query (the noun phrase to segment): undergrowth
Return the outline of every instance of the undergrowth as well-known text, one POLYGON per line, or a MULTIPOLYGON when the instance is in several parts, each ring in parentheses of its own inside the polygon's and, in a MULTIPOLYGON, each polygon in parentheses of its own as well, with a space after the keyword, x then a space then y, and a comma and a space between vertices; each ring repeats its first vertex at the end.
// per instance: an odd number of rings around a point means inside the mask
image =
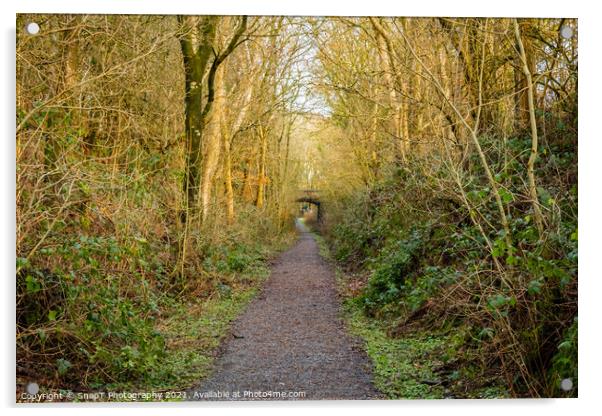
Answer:
MULTIPOLYGON (((23 240, 17 258, 17 383, 20 387, 34 380, 44 392, 55 389, 79 391, 102 391, 127 388, 170 390, 189 388, 207 375, 216 349, 232 321, 251 298, 268 273, 267 263, 273 254, 290 244, 292 230, 276 230, 274 225, 252 209, 240 209, 239 220, 242 226, 190 236, 191 254, 187 257, 183 275, 178 266, 178 231, 170 211, 149 210, 154 203, 149 194, 149 182, 129 189, 133 208, 121 222, 120 210, 109 219, 98 213, 106 212, 112 201, 94 192, 86 192, 86 205, 67 209, 64 217, 55 223, 41 222, 35 237, 46 231, 43 241, 23 240), (145 207, 154 214, 144 216, 145 207)), ((47 200, 48 208, 55 202, 47 200)))
POLYGON ((510 247, 499 223, 493 196, 482 171, 477 166, 463 173, 468 176, 463 189, 470 210, 459 195, 448 162, 423 164, 419 159, 394 167, 377 183, 355 193, 328 214, 323 232, 330 246, 333 259, 343 268, 349 320, 354 331, 366 340, 368 352, 375 363, 377 385, 390 397, 501 397, 514 396, 575 397, 577 393, 577 208, 575 149, 559 139, 543 146, 537 171, 540 203, 546 215, 545 234, 538 236, 523 176, 529 148, 529 138, 511 138, 502 146, 493 138, 484 137, 483 142, 488 151, 508 217, 513 242, 510 247), (435 383, 419 383, 418 379, 432 377, 438 367, 446 368, 435 383), (571 378, 574 387, 567 392, 560 388, 561 380, 571 378), (556 175, 560 168, 569 170, 566 175, 556 175), (445 346, 445 353, 438 350, 438 346, 445 346), (409 372, 410 363, 418 368, 409 372), (485 224, 480 231, 476 223, 485 224))
MULTIPOLYGON (((478 370, 475 366, 465 365, 466 359, 462 346, 466 335, 466 327, 450 328, 442 328, 436 331, 425 329, 419 329, 406 333, 401 337, 393 337, 390 333, 390 323, 367 315, 362 297, 354 294, 353 284, 359 277, 336 267, 337 286, 343 298, 343 317, 351 334, 363 340, 365 350, 373 364, 373 380, 376 388, 389 399, 432 399, 455 398, 494 398, 509 397, 509 392, 502 384, 491 378, 486 380, 479 378, 478 370)), ((316 234, 321 256, 333 260, 327 241, 321 235, 316 234)))

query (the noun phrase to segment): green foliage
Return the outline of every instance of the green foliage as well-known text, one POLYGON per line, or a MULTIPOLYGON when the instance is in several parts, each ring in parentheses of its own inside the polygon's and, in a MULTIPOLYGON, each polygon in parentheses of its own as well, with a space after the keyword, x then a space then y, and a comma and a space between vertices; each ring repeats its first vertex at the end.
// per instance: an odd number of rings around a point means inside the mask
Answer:
POLYGON ((59 375, 61 376, 66 374, 68 370, 72 367, 72 365, 69 361, 62 358, 56 360, 57 370, 59 375))
MULTIPOLYGON (((43 249, 44 253, 62 258, 61 266, 49 271, 25 267, 20 272, 25 275, 25 285, 17 285, 27 307, 16 317, 21 323, 42 325, 56 321, 57 331, 49 333, 45 331, 39 332, 45 344, 60 342, 63 333, 67 333, 81 341, 63 350, 64 356, 57 361, 58 376, 69 376, 69 369, 76 364, 102 369, 110 373, 116 380, 145 379, 165 355, 163 335, 154 329, 157 300, 153 291, 149 291, 149 283, 138 271, 132 270, 138 279, 137 284, 128 288, 128 297, 122 292, 123 278, 113 274, 105 274, 102 264, 118 262, 129 255, 148 256, 147 244, 140 239, 122 242, 111 237, 107 238, 82 235, 74 241, 64 241, 61 246, 43 249), (67 269, 70 264, 73 268, 67 269)), ((144 265, 143 259, 139 257, 139 264, 144 265)))
POLYGON ((267 275, 266 260, 273 251, 284 246, 285 238, 275 238, 273 242, 257 240, 251 243, 246 238, 227 244, 206 243, 200 250, 204 256, 200 285, 206 287, 199 297, 181 296, 181 287, 170 273, 169 256, 156 256, 166 247, 141 235, 133 235, 125 239, 85 234, 70 238, 58 233, 52 235, 33 260, 17 258, 17 296, 22 306, 17 309, 17 324, 31 331, 19 341, 35 349, 41 347, 55 357, 35 369, 42 376, 47 376, 62 385, 66 383, 98 388, 154 387, 184 389, 208 374, 214 351, 234 318, 253 295, 257 286, 267 275), (86 379, 81 379, 81 373, 87 374, 86 379))
MULTIPOLYGON (((140 386, 151 389, 184 390, 197 383, 210 373, 215 356, 214 352, 226 334, 232 321, 253 297, 259 284, 267 278, 269 270, 265 267, 258 267, 251 274, 246 274, 248 285, 237 287, 231 291, 231 296, 215 296, 207 299, 199 298, 184 302, 176 302, 171 305, 164 305, 166 319, 156 323, 166 341, 166 353, 161 362, 152 369, 144 380, 131 379, 116 381, 107 384, 98 379, 96 385, 111 389, 128 388, 140 386)), ((128 346, 122 352, 124 359, 137 359, 138 352, 128 346)), ((124 360, 127 365, 130 363, 124 360)))
MULTIPOLYGON (((516 380, 506 387, 516 395, 571 395, 575 392, 559 392, 557 388, 562 377, 577 381, 576 349, 577 331, 576 322, 567 333, 562 332, 576 313, 576 290, 578 247, 576 186, 570 181, 572 177, 557 178, 558 169, 572 169, 576 160, 575 149, 563 147, 551 141, 540 156, 537 168, 539 202, 547 216, 545 229, 542 236, 533 220, 533 210, 525 180, 525 170, 531 146, 530 137, 513 137, 504 142, 493 136, 482 137, 508 219, 511 244, 500 223, 499 212, 488 181, 476 154, 469 155, 475 161, 465 173, 463 188, 470 208, 459 198, 455 199, 443 190, 429 194, 429 186, 453 174, 444 166, 432 169, 429 176, 424 174, 422 160, 393 172, 389 176, 349 197, 340 215, 341 223, 332 226, 327 236, 335 258, 346 268, 366 274, 368 278, 359 295, 348 300, 348 305, 366 314, 361 319, 380 328, 387 333, 395 333, 405 325, 414 325, 402 335, 404 340, 429 331, 463 327, 469 328, 470 336, 458 342, 472 371, 462 376, 475 382, 475 394, 480 397, 504 396, 499 389, 484 390, 489 368, 482 365, 484 354, 491 363, 507 362, 505 378, 516 380), (557 390, 546 390, 545 378, 557 390)), ((393 377, 399 358, 391 359, 382 351, 370 353, 382 376, 393 377)), ((393 397, 431 394, 423 386, 414 392, 405 385, 381 385, 393 397)), ((383 335, 378 348, 386 350, 399 340, 383 335)), ((370 346, 370 333, 362 333, 370 346)), ((498 371, 496 384, 504 382, 498 371)))
POLYGON ((422 251, 425 243, 425 234, 428 234, 426 230, 413 229, 406 239, 398 240, 393 240, 382 249, 379 256, 372 262, 374 269, 362 298, 362 300, 368 309, 385 305, 399 300, 401 293, 412 286, 412 283, 408 281, 408 277, 414 273, 418 258, 422 251))
MULTIPOLYGON (((412 216, 401 210, 395 202, 400 201, 391 197, 400 193, 400 185, 405 179, 409 179, 406 172, 402 170, 397 170, 381 182, 375 185, 374 189, 360 191, 341 202, 345 208, 341 215, 341 221, 334 226, 328 235, 333 247, 333 256, 335 260, 352 266, 361 265, 364 260, 378 256, 381 248, 386 244, 389 238, 401 239, 403 237, 397 233, 411 225, 412 216)), ((405 182, 405 186, 409 187, 410 183, 405 182)))
POLYGON ((237 243, 231 247, 223 245, 218 247, 214 246, 205 247, 205 257, 203 264, 206 270, 211 271, 215 271, 221 273, 241 273, 260 265, 265 258, 264 254, 259 246, 248 245, 237 243))
POLYGON ((420 336, 404 337, 400 339, 392 339, 388 337, 382 327, 378 325, 377 321, 369 320, 361 314, 360 310, 347 307, 347 313, 352 334, 362 337, 366 343, 366 351, 374 363, 374 379, 376 387, 389 398, 396 399, 412 399, 443 398, 444 391, 442 387, 433 387, 420 381, 435 379, 432 368, 433 361, 447 341, 446 337, 440 337, 424 335, 420 336))
POLYGON ((406 292, 407 294, 403 300, 412 312, 417 310, 442 287, 449 285, 457 281, 462 273, 450 267, 426 266, 418 276, 407 287, 406 292))
POLYGON ((515 307, 517 303, 516 297, 502 294, 503 293, 498 293, 491 297, 487 301, 487 307, 492 314, 496 317, 508 317, 509 310, 515 307))
POLYGON ((577 397, 578 393, 578 321, 576 316, 573 323, 567 330, 557 347, 557 351, 552 360, 552 364, 548 376, 549 383, 552 395, 556 397, 577 397), (561 387, 561 382, 566 379, 570 379, 572 383, 572 389, 568 391, 564 391, 561 387))
POLYGON ((442 285, 451 283, 455 277, 455 273, 452 269, 438 266, 421 266, 420 261, 430 234, 428 225, 422 228, 414 227, 410 232, 407 238, 399 240, 392 240, 381 250, 380 255, 371 262, 373 271, 361 299, 367 309, 373 312, 375 308, 381 308, 389 304, 402 302, 412 311, 416 310, 442 285))
POLYGON ((366 317, 354 302, 346 302, 345 314, 351 333, 364 339, 366 351, 374 364, 374 381, 377 388, 389 398, 394 399, 439 399, 449 397, 495 398, 509 397, 509 393, 499 382, 482 389, 466 392, 463 386, 466 382, 475 378, 475 374, 463 365, 456 368, 456 364, 462 358, 463 330, 456 330, 454 335, 443 332, 419 331, 396 338, 387 335, 386 324, 377 319, 366 317))

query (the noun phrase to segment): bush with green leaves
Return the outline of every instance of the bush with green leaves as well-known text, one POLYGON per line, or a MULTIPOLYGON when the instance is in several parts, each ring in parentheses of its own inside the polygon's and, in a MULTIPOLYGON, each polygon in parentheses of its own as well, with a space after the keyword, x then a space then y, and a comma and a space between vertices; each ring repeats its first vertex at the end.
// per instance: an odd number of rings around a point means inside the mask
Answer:
POLYGON ((80 382, 76 379, 83 370, 94 377, 103 372, 111 375, 113 381, 142 380, 150 376, 165 354, 165 344, 163 336, 155 328, 159 300, 145 274, 157 265, 150 255, 148 243, 141 237, 119 243, 115 238, 81 235, 77 240, 65 241, 60 245, 42 249, 42 254, 55 257, 55 267, 51 270, 39 268, 24 259, 18 259, 17 297, 22 307, 17 308, 17 324, 29 330, 20 341, 40 348, 49 354, 45 367, 37 368, 41 373, 46 372, 48 377, 54 374, 67 381, 80 382), (130 264, 129 270, 117 269, 117 264, 134 255, 137 262, 130 264), (107 273, 108 265, 113 265, 116 271, 107 273))
POLYGON ((497 203, 489 180, 476 154, 469 155, 468 169, 462 170, 462 189, 458 190, 449 166, 433 164, 428 172, 424 172, 424 161, 409 159, 404 166, 389 171, 380 181, 349 196, 339 215, 331 214, 340 220, 326 236, 333 249, 335 259, 354 272, 369 275, 361 293, 349 303, 364 310, 369 318, 381 321, 394 334, 408 320, 423 319, 418 324, 446 328, 464 324, 471 335, 462 347, 473 357, 475 369, 483 357, 501 367, 509 390, 515 395, 575 395, 577 391, 561 392, 557 388, 560 376, 577 382, 576 338, 576 288, 578 264, 576 153, 571 144, 554 130, 541 146, 536 170, 538 201, 545 216, 545 227, 541 235, 534 221, 533 206, 526 183, 526 170, 531 144, 530 136, 517 136, 502 140, 494 135, 481 137, 508 222, 509 239, 501 223, 497 203))
POLYGON ((409 277, 413 275, 421 253, 425 244, 425 230, 413 229, 406 239, 398 240, 394 240, 385 246, 381 251, 379 256, 372 261, 373 271, 367 285, 362 297, 362 300, 369 311, 373 312, 375 308, 378 308, 396 301, 399 302, 401 294, 406 291, 406 287, 411 285, 409 277))
POLYGON ((557 351, 552 359, 552 365, 548 375, 550 388, 552 395, 559 396, 565 396, 572 397, 577 396, 578 366, 578 320, 576 316, 573 323, 567 330, 557 347, 557 351), (570 380, 570 384, 573 388, 568 391, 562 388, 562 384, 563 380, 570 380))

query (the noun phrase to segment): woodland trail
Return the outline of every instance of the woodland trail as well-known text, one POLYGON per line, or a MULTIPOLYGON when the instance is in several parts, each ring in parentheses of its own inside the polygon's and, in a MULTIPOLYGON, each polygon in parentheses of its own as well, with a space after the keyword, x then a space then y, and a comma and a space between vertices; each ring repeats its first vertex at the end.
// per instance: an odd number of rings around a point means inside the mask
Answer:
POLYGON ((288 400, 337 399, 372 399, 381 397, 371 383, 371 365, 357 340, 348 335, 339 316, 340 305, 336 290, 333 270, 320 256, 316 241, 302 224, 297 224, 300 236, 295 246, 279 256, 273 266, 271 275, 261 291, 243 314, 234 322, 230 337, 226 340, 212 376, 191 392, 192 397, 196 391, 196 400, 216 400, 215 395, 219 392, 229 394, 219 400, 288 400), (292 397, 286 397, 292 392, 292 397))

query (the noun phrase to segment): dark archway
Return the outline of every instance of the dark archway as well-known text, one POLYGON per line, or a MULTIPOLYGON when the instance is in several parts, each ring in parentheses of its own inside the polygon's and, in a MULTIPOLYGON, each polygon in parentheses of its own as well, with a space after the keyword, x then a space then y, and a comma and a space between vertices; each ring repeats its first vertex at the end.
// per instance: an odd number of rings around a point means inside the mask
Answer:
POLYGON ((305 203, 309 203, 314 205, 315 207, 316 205, 317 213, 317 220, 320 225, 322 223, 323 215, 323 209, 321 205, 321 203, 318 199, 310 197, 301 197, 297 199, 296 198, 295 202, 305 203))

